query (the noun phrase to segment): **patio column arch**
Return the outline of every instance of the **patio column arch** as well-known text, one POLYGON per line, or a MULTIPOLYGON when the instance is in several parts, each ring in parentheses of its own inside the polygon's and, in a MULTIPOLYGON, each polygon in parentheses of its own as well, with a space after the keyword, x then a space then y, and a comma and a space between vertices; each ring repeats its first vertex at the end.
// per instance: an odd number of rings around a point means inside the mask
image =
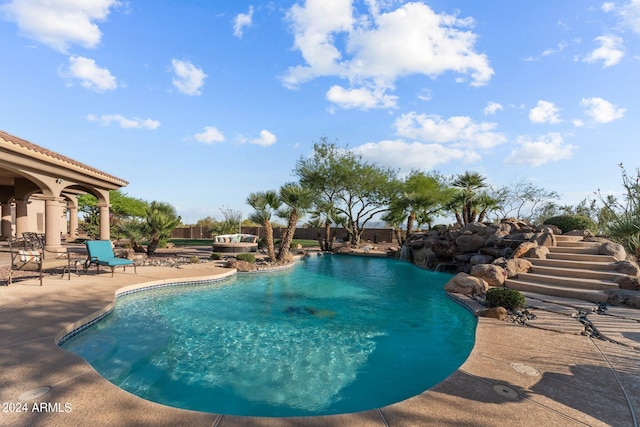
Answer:
POLYGON ((75 197, 80 194, 89 193, 98 198, 98 206, 100 210, 100 239, 110 239, 109 191, 118 189, 128 185, 126 181, 2 131, 0 131, 0 207, 2 207, 2 237, 10 234, 14 224, 6 221, 12 221, 4 210, 11 210, 10 200, 14 200, 15 233, 18 238, 23 232, 39 230, 29 230, 29 212, 27 206, 31 198, 44 201, 44 221, 45 245, 50 248, 61 247, 61 232, 66 232, 66 227, 62 227, 64 209, 69 205, 69 235, 73 238, 77 237, 78 221, 78 206, 75 197))

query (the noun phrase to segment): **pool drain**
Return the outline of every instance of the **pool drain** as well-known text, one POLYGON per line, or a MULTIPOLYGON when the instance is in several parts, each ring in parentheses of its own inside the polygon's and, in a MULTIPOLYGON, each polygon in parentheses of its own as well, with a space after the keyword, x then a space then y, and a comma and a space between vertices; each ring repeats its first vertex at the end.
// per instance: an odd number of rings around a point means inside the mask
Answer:
POLYGON ((522 374, 530 376, 539 376, 540 372, 536 369, 532 367, 523 364, 517 363, 512 363, 511 365, 514 370, 522 374))
POLYGON ((52 388, 48 386, 44 386, 31 390, 27 391, 21 394, 18 398, 18 400, 24 402, 32 400, 42 396, 48 393, 51 389, 52 388))
POLYGON ((516 400, 518 397, 518 395, 516 391, 509 387, 504 385, 497 385, 493 387, 493 388, 495 392, 504 397, 512 400, 516 400))

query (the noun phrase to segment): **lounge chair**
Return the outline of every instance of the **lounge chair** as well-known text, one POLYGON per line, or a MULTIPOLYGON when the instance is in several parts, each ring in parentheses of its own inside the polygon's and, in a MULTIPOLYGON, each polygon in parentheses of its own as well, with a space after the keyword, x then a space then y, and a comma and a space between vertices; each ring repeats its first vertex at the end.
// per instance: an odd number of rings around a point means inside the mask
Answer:
POLYGON ((88 258, 83 269, 86 271, 91 264, 95 263, 97 267, 97 274, 99 274, 99 268, 101 265, 110 267, 113 278, 115 268, 121 266, 126 270, 126 265, 133 265, 135 274, 137 274, 136 266, 133 261, 125 258, 120 258, 115 256, 111 242, 108 240, 94 240, 85 242, 88 254, 88 258))
POLYGON ((43 283, 43 272, 47 270, 62 269, 61 279, 66 271, 70 281, 70 259, 68 250, 63 252, 51 251, 46 250, 42 247, 33 247, 31 242, 27 239, 23 238, 10 238, 8 240, 11 256, 11 266, 8 279, 8 284, 12 283, 13 271, 30 271, 39 272, 40 287, 43 283))

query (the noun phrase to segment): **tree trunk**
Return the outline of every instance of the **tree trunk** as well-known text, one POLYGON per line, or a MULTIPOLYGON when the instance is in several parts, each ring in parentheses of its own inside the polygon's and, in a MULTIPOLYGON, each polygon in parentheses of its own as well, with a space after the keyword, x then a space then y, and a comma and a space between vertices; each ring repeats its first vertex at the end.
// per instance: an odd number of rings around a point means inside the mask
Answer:
POLYGON ((325 222, 325 240, 324 251, 332 251, 333 249, 331 231, 331 224, 329 221, 325 222))
POLYGON ((407 221, 407 225, 406 236, 408 237, 413 231, 413 226, 416 216, 415 212, 411 212, 408 216, 407 221))
POLYGON ((264 224, 265 230, 265 238, 267 247, 267 251, 269 258, 270 262, 276 262, 276 257, 274 245, 273 229, 270 222, 266 221, 264 224))
POLYGON ((289 252, 290 247, 296 227, 297 220, 297 216, 294 212, 290 217, 288 226, 285 232, 285 234, 281 240, 279 251, 277 258, 278 261, 284 261, 286 256, 289 252))
POLYGON ((159 238, 155 237, 152 237, 147 247, 147 255, 154 255, 159 243, 159 238))

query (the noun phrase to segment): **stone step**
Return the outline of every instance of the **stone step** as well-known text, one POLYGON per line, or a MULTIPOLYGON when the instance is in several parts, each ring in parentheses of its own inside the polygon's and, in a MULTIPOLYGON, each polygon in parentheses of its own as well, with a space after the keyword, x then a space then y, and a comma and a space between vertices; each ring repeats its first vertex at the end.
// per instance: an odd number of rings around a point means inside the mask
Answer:
POLYGON ((524 292, 529 292, 566 298, 578 299, 598 303, 607 301, 608 296, 603 290, 583 289, 579 289, 556 285, 538 283, 515 279, 507 279, 505 282, 505 287, 517 289, 524 292))
POLYGON ((557 246, 560 247, 599 247, 603 244, 601 242, 597 242, 575 241, 560 241, 556 240, 557 246))
POLYGON ((534 265, 530 272, 537 274, 551 275, 556 276, 580 278, 589 278, 594 279, 614 281, 619 278, 625 277, 625 274, 614 272, 613 270, 603 271, 583 269, 567 268, 561 268, 549 266, 538 265, 534 265))
POLYGON ((581 241, 583 240, 583 236, 579 236, 561 235, 555 235, 557 243, 558 242, 576 242, 581 241))
POLYGON ((606 255, 583 254, 577 253, 561 253, 551 252, 547 255, 547 259, 579 261, 602 263, 606 262, 610 263, 617 262, 616 258, 612 256, 606 255))
POLYGON ((547 247, 551 253, 564 253, 585 254, 592 254, 596 255, 599 253, 600 245, 595 246, 593 245, 584 245, 579 246, 563 246, 547 247))
POLYGON ((533 273, 519 273, 517 279, 518 280, 536 283, 562 286, 570 288, 583 289, 608 290, 609 289, 619 289, 619 286, 615 283, 611 281, 591 278, 569 277, 557 276, 533 273))
POLYGON ((614 264, 609 262, 597 262, 581 261, 557 259, 524 258, 532 263, 533 266, 544 266, 557 268, 574 269, 579 269, 601 271, 611 271, 615 269, 614 264))

